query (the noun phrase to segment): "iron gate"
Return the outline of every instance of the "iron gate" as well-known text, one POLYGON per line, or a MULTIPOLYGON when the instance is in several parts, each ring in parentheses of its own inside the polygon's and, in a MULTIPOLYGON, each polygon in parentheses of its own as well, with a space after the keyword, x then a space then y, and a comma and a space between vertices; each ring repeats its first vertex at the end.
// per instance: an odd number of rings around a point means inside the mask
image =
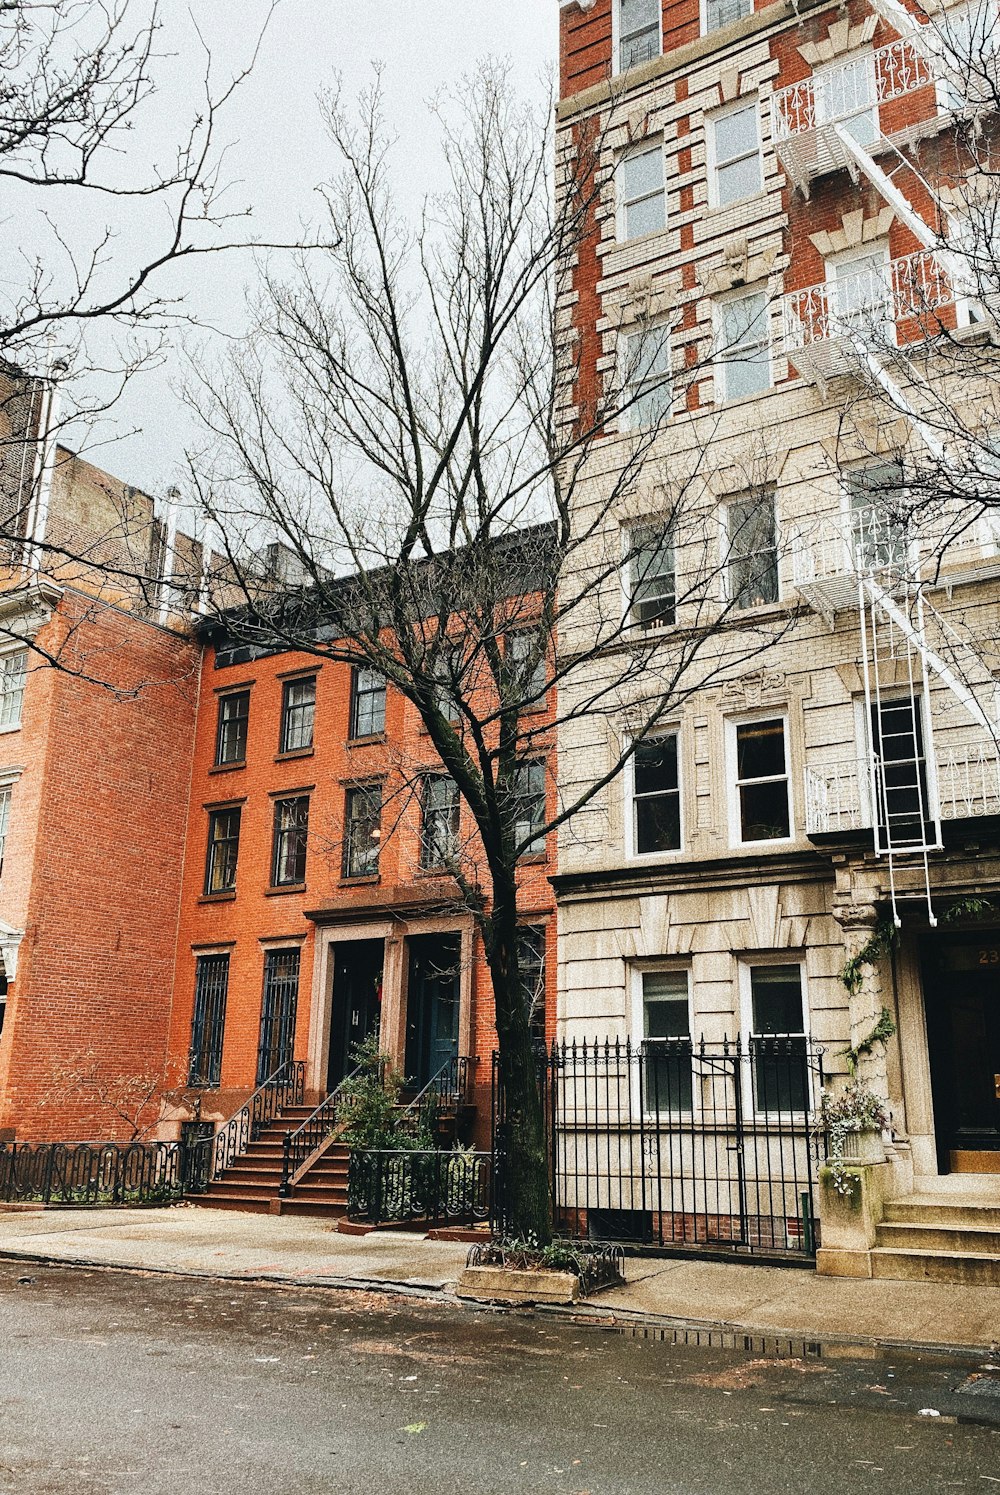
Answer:
MULTIPOLYGON (((703 1247, 749 1253, 812 1254, 816 1249, 815 1202, 816 1154, 810 1119, 823 1083, 822 1052, 795 1035, 726 1040, 716 1045, 684 1039, 648 1041, 637 1048, 628 1042, 561 1043, 539 1056, 539 1077, 544 1093, 554 1224, 559 1234, 664 1247, 703 1247)), ((500 1067, 494 1064, 495 1146, 504 1149, 506 1121, 500 1067)))

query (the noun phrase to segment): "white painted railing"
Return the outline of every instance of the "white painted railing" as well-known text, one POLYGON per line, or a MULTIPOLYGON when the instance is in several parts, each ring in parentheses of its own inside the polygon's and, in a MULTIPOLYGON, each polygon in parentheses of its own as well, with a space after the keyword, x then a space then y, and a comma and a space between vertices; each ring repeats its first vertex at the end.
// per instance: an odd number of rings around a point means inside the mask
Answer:
POLYGON ((928 63, 909 40, 899 39, 870 53, 852 58, 836 68, 828 68, 776 93, 773 106, 774 139, 779 145, 784 140, 869 113, 873 114, 871 135, 879 134, 880 122, 874 112, 882 105, 933 83, 934 79, 928 63))
POLYGON ((921 251, 878 266, 865 265, 856 272, 787 293, 782 300, 785 349, 790 355, 815 343, 849 337, 852 333, 872 335, 893 341, 897 324, 911 318, 921 322, 928 315, 955 303, 955 291, 938 258, 929 251, 921 251))
POLYGON ((801 589, 833 579, 850 579, 853 583, 859 575, 874 575, 902 580, 948 580, 949 568, 957 564, 983 565, 997 562, 1000 551, 1000 519, 994 509, 956 502, 942 503, 933 515, 923 514, 919 522, 907 519, 905 493, 887 493, 885 502, 819 516, 810 521, 801 521, 790 529, 793 581, 801 589))
MULTIPOLYGON (((809 835, 871 828, 875 796, 872 791, 870 766, 865 758, 851 758, 828 764, 807 766, 805 775, 806 826, 809 835)), ((978 743, 962 747, 940 749, 936 752, 937 782, 941 819, 946 821, 1000 814, 1000 756, 994 743, 978 743)))

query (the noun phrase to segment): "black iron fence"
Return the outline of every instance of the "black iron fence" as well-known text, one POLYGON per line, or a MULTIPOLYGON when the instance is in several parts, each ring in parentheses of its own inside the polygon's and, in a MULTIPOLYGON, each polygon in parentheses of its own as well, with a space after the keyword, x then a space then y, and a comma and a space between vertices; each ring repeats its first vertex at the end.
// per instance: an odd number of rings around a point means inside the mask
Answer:
MULTIPOLYGON (((811 1131, 811 1116, 823 1083, 822 1054, 798 1035, 729 1040, 713 1045, 686 1039, 651 1040, 637 1047, 628 1042, 562 1043, 538 1058, 549 1147, 554 1223, 560 1234, 668 1247, 699 1247, 751 1253, 812 1254, 816 1247, 816 1147, 811 1131)), ((498 1149, 505 1149, 506 1113, 499 1065, 494 1066, 494 1116, 498 1149)))
POLYGON ((305 1073, 305 1061, 288 1061, 255 1090, 246 1103, 215 1134, 189 1143, 186 1167, 188 1192, 204 1192, 213 1178, 217 1177, 248 1149, 264 1128, 277 1118, 286 1107, 303 1104, 305 1073))
POLYGON ((419 1221, 429 1227, 448 1225, 471 1227, 490 1220, 493 1195, 494 1154, 456 1149, 452 1151, 351 1151, 348 1180, 348 1210, 351 1218, 377 1224, 392 1221, 419 1221))
POLYGON ((13 1143, 0 1145, 0 1201, 11 1203, 35 1203, 90 1206, 171 1203, 181 1198, 186 1186, 186 1151, 180 1143, 137 1142, 133 1143, 13 1143))

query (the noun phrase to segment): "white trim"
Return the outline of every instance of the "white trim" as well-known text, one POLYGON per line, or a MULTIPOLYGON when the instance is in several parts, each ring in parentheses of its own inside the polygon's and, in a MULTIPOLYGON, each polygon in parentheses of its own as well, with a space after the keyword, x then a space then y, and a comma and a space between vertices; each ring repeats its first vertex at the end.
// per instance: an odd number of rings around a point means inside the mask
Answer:
POLYGON ((4 969, 8 982, 16 979, 17 964, 19 947, 25 931, 16 929, 0 920, 0 955, 3 961, 4 969))
MULTIPOLYGON (((725 718, 726 742, 726 778, 728 821, 730 844, 735 847, 752 848, 786 847, 796 840, 796 823, 790 743, 788 706, 778 708, 762 709, 725 718), (789 836, 749 840, 742 840, 739 786, 737 775, 737 728, 754 722, 778 721, 782 722, 785 768, 784 780, 786 787, 789 828, 789 836)), ((776 777, 753 782, 781 782, 780 778, 776 777)))
MULTIPOLYGON (((621 31, 620 16, 621 0, 612 0, 612 76, 618 77, 626 74, 633 69, 622 69, 621 64, 620 49, 621 31)), ((662 0, 658 0, 656 5, 658 26, 658 55, 663 56, 663 23, 662 0)), ((597 0, 580 0, 581 9, 592 9, 597 0)), ((564 7, 570 0, 560 0, 564 7)))
MULTIPOLYGON (((756 1036, 753 1021, 751 970, 755 967, 795 967, 799 974, 802 1027, 801 1031, 787 1036, 804 1039, 806 1047, 805 1067, 808 1105, 811 1110, 817 1098, 813 1093, 812 1073, 808 1061, 810 1038, 809 1017, 810 1013, 805 953, 801 950, 794 953, 763 951, 743 952, 736 957, 737 965, 738 1016, 741 1037, 747 1057, 742 1074, 744 1114, 751 1117, 765 1119, 775 1112, 757 1109, 754 1095, 753 1066, 751 1056, 751 1038, 756 1036)), ((807 1113, 793 1111, 779 1113, 799 1117, 807 1113)))
MULTIPOLYGON (((761 118, 758 95, 754 92, 742 96, 721 108, 705 114, 705 143, 708 186, 708 207, 713 210, 728 209, 762 195, 764 191, 764 169, 761 118), (759 185, 755 191, 736 198, 720 201, 718 186, 718 175, 719 165, 716 147, 716 125, 730 116, 752 109, 754 118, 759 181, 759 185)), ((730 165, 737 161, 748 160, 755 154, 751 149, 723 164, 730 165)))
MULTIPOLYGON (((629 961, 627 967, 627 977, 629 993, 629 1030, 638 1061, 631 1066, 632 1115, 640 1114, 640 1069, 643 1062, 643 1047, 645 1043, 645 1009, 643 977, 648 974, 666 973, 684 976, 687 992, 689 1038, 694 1049, 694 1010, 692 972, 691 965, 675 958, 664 957, 629 961)), ((698 1087, 693 1083, 693 1056, 692 1052, 692 1105, 690 1111, 653 1110, 644 1108, 642 1114, 649 1118, 696 1117, 700 1112, 698 1087)))

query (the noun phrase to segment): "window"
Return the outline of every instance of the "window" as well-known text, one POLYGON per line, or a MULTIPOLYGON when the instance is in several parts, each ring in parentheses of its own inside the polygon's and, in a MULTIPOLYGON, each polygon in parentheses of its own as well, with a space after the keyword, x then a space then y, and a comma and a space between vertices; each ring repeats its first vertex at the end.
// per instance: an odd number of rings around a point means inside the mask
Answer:
POLYGON ((6 974, 0 972, 0 1037, 2 1035, 6 1013, 8 990, 8 982, 6 974))
POLYGON ((816 69, 814 79, 815 114, 817 126, 842 121, 848 132, 860 145, 873 145, 879 134, 874 54, 868 52, 847 60, 816 69))
POLYGON ((739 723, 735 728, 736 782, 738 813, 738 841, 753 842, 789 838, 790 832, 789 783, 787 769, 784 718, 739 723))
POLYGON ((719 366, 719 393, 722 400, 732 400, 761 392, 771 387, 771 366, 767 292, 760 291, 719 302, 716 308, 716 338, 719 366))
POLYGON ((355 739, 380 735, 385 728, 386 688, 385 678, 377 671, 369 667, 355 667, 352 672, 352 690, 350 724, 350 738, 355 739))
POLYGON ((645 430, 658 428, 672 413, 672 394, 669 328, 662 326, 628 335, 624 340, 625 364, 623 371, 621 429, 645 430))
POLYGON ((723 207, 761 192, 763 185, 759 135, 757 102, 742 103, 710 119, 713 169, 710 176, 712 206, 723 207))
POLYGON ((642 1062, 643 1110, 649 1112, 689 1112, 693 1110, 692 1047, 687 972, 641 972, 642 1016, 642 1062))
POLYGON ((543 709, 548 679, 548 668, 544 651, 538 658, 527 675, 529 658, 542 647, 544 641, 537 630, 512 633, 508 636, 507 649, 521 685, 521 704, 524 710, 543 709))
POLYGON ((0 786, 0 872, 2 872, 4 860, 6 836, 8 831, 11 797, 12 790, 9 786, 0 786))
POLYGON ((736 608, 741 609, 775 603, 779 596, 775 507, 773 495, 745 497, 730 504, 727 511, 728 543, 727 581, 729 599, 736 608))
POLYGON ((905 522, 900 512, 904 489, 904 473, 902 462, 892 461, 872 464, 842 473, 841 480, 848 495, 851 513, 851 539, 853 560, 865 569, 876 570, 893 569, 899 572, 905 569, 908 556, 905 522))
POLYGON ((641 628, 660 628, 676 621, 677 590, 674 575, 674 542, 671 530, 650 525, 639 525, 628 532, 628 552, 627 581, 629 616, 641 628))
POLYGON ((519 765, 516 776, 515 793, 516 800, 514 834, 519 856, 540 856, 545 854, 545 837, 537 833, 545 822, 546 795, 545 766, 543 762, 534 762, 519 765))
POLYGON ((827 263, 827 286, 834 335, 843 336, 855 331, 891 340, 894 335, 888 256, 884 245, 875 249, 842 257, 827 263))
POLYGON ((704 29, 706 34, 744 18, 753 13, 753 0, 705 0, 704 21, 704 29))
POLYGON ((625 241, 665 229, 665 205, 664 164, 662 146, 658 144, 631 152, 622 158, 618 170, 618 184, 621 207, 619 230, 620 237, 625 241))
POLYGON ((658 56, 661 50, 661 0, 616 0, 617 43, 617 70, 622 72, 658 56))
POLYGON ((303 795, 275 800, 274 811, 271 883, 273 887, 303 884, 305 878, 308 832, 309 795, 303 795))
POLYGON ((896 850, 922 846, 933 839, 928 792, 921 712, 918 701, 908 696, 872 705, 870 718, 876 770, 875 798, 875 820, 881 845, 896 850))
POLYGON ((241 818, 241 807, 233 807, 210 812, 205 888, 206 895, 235 890, 241 818))
POLYGON ((544 927, 525 925, 518 927, 518 978, 529 1020, 529 1025, 533 1038, 545 1042, 545 961, 546 933, 544 927))
POLYGON ((246 757, 250 695, 249 689, 225 694, 219 697, 215 763, 218 766, 245 762, 246 757))
POLYGON ((754 1108, 757 1112, 808 1111, 807 1041, 804 1030, 801 973, 799 965, 771 965, 749 967, 751 1026, 749 1038, 754 1108))
POLYGON ((313 676, 284 681, 283 689, 280 743, 280 752, 285 753, 308 750, 313 747, 317 679, 313 676))
POLYGON ((27 670, 27 650, 17 651, 0 656, 0 728, 15 728, 20 726, 27 670))
POLYGON ((348 877, 374 876, 378 874, 381 831, 382 789, 379 783, 348 788, 345 798, 345 823, 343 865, 343 876, 348 877))
POLYGON ((257 1065, 257 1085, 262 1084, 293 1059, 300 964, 300 952, 298 948, 268 950, 265 954, 262 1002, 257 1065))
POLYGON ((461 715, 458 691, 463 667, 463 659, 460 649, 456 646, 442 646, 431 656, 430 671, 433 678, 435 698, 438 708, 448 721, 453 724, 459 722, 461 715))
POLYGON ((946 87, 947 107, 953 110, 992 100, 995 96, 996 82, 996 55, 1000 47, 1000 27, 995 0, 973 0, 972 4, 941 12, 932 22, 951 55, 946 87))
POLYGON ((213 954, 198 957, 196 963, 195 998, 189 1066, 189 1084, 196 1087, 218 1088, 221 1078, 221 1065, 229 969, 229 954, 213 954))
POLYGON ((457 786, 451 777, 443 774, 432 774, 425 777, 423 782, 420 863, 422 869, 429 870, 454 864, 458 854, 459 844, 460 804, 457 786))
POLYGON ((641 741, 636 744, 632 760, 632 841, 634 853, 639 855, 657 852, 678 850, 681 845, 681 833, 677 738, 675 733, 641 741))

